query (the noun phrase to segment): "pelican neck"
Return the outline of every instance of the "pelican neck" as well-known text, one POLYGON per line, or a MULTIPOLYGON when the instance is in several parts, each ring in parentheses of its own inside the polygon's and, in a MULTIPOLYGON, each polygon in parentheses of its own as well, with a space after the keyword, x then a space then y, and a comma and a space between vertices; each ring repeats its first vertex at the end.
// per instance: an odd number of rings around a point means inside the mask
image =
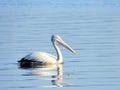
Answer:
POLYGON ((62 63, 62 58, 63 60, 61 50, 60 49, 55 42, 53 44, 57 54, 57 61, 60 63, 62 63))

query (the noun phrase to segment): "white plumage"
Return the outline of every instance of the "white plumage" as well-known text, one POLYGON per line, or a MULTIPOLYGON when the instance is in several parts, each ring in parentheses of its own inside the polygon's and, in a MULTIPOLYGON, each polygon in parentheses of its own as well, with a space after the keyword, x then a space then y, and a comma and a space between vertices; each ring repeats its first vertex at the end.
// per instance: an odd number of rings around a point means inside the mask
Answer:
POLYGON ((57 57, 47 53, 43 52, 34 52, 24 57, 24 59, 29 60, 40 62, 49 63, 49 62, 53 63, 57 63, 56 62, 57 57))

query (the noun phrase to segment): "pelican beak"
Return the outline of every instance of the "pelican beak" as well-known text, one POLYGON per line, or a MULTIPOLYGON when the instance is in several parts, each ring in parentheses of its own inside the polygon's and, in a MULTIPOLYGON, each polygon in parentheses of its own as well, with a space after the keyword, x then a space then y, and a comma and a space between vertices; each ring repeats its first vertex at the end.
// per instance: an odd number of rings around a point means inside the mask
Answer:
POLYGON ((77 54, 77 52, 64 41, 60 38, 56 41, 59 43, 64 46, 72 52, 72 53, 77 54))

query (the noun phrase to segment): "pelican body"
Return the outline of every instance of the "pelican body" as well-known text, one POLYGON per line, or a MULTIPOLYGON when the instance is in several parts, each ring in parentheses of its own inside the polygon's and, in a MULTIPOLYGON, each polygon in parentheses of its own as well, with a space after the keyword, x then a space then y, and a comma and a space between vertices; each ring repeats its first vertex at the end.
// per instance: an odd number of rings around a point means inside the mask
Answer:
POLYGON ((45 52, 34 52, 27 55, 19 61, 17 61, 21 64, 19 65, 23 67, 26 66, 24 67, 28 66, 39 65, 43 65, 58 64, 62 64, 63 62, 62 54, 60 48, 57 46, 60 44, 64 46, 72 52, 72 53, 76 54, 76 51, 69 46, 65 41, 63 41, 61 37, 57 35, 52 35, 51 40, 54 47, 56 51, 57 55, 58 56, 55 56, 45 52))

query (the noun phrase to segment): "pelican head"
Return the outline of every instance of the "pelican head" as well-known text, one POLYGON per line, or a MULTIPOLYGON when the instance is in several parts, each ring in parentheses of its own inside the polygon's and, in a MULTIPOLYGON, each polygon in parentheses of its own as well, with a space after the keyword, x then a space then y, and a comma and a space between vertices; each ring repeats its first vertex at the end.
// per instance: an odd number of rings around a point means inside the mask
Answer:
POLYGON ((76 54, 76 51, 65 42, 60 36, 56 35, 52 35, 51 40, 53 44, 53 45, 57 46, 59 44, 63 45, 65 47, 73 53, 76 54))

